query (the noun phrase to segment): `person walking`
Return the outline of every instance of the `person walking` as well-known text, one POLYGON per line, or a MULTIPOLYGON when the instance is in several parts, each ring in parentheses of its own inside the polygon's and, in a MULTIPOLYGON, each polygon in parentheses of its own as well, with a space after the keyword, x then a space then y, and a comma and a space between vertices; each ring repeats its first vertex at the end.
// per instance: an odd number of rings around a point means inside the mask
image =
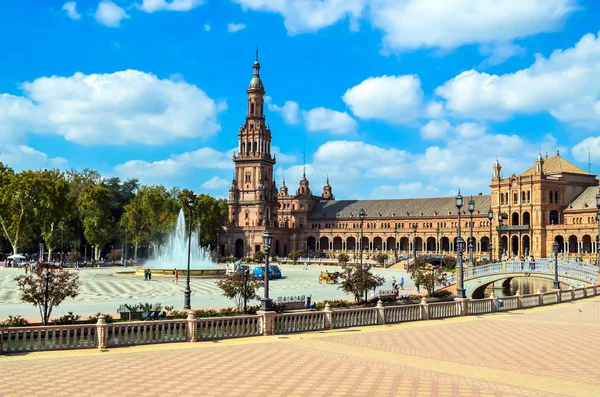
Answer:
POLYGON ((308 263, 306 262, 304 262, 304 265, 303 270, 307 270, 308 268, 308 263))
POLYGON ((147 281, 148 279, 148 269, 144 269, 144 281, 147 281))
POLYGON ((396 289, 396 285, 397 283, 395 277, 393 277, 392 282, 392 289, 396 289))
POLYGON ((404 290, 403 286, 404 284, 404 279, 402 276, 399 284, 401 289, 404 290))
POLYGON ((179 276, 178 274, 178 270, 176 269, 174 269, 173 272, 174 277, 173 282, 178 283, 179 276))
POLYGON ((151 281, 152 273, 150 269, 148 269, 148 281, 151 281))

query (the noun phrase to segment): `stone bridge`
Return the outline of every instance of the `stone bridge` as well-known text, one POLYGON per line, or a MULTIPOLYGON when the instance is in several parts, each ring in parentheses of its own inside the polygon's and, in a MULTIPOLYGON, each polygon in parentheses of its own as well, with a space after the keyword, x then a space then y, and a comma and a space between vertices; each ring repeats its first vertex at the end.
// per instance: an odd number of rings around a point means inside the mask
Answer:
MULTIPOLYGON (((510 261, 494 263, 465 269, 464 278, 464 286, 467 297, 478 298, 483 298, 485 289, 492 283, 501 282, 502 287, 508 286, 514 277, 530 277, 546 279, 552 281, 554 280, 554 259, 538 259, 533 262, 525 261, 510 261)), ((575 287, 584 287, 598 285, 600 277, 600 268, 591 264, 569 260, 558 260, 558 278, 560 283, 575 287)), ((447 278, 447 286, 439 286, 440 289, 456 289, 456 273, 447 278)))

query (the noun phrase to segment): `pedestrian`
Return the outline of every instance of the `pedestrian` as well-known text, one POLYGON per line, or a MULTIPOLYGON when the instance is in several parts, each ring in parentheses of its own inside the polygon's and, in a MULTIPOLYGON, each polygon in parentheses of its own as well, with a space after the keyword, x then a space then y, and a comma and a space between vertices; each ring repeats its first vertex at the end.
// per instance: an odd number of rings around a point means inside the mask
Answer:
POLYGON ((178 277, 179 279, 178 271, 179 270, 175 269, 173 271, 174 278, 173 282, 178 283, 178 277))
POLYGON ((150 269, 148 269, 148 281, 151 281, 152 273, 150 269))
POLYGON ((148 279, 148 269, 144 269, 144 281, 147 281, 148 279))
POLYGON ((303 270, 307 270, 308 266, 308 263, 306 262, 304 262, 304 265, 303 270))
POLYGON ((391 286, 392 284, 392 289, 395 289, 396 287, 397 282, 396 281, 395 277, 394 276, 392 282, 391 286))
POLYGON ((399 284, 401 289, 404 290, 403 286, 404 284, 404 279, 402 276, 399 284))

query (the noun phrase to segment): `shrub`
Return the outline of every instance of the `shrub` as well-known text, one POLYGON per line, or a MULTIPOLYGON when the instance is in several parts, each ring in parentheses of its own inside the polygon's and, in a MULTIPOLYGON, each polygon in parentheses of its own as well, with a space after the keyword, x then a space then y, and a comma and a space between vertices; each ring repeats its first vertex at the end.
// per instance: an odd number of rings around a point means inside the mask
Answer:
POLYGON ((437 297, 440 298, 445 297, 452 296, 452 295, 451 291, 445 290, 441 291, 436 291, 433 295, 433 297, 437 297))
POLYGON ((114 321, 113 317, 109 314, 106 314, 98 312, 95 315, 89 316, 87 321, 85 322, 88 323, 93 324, 97 323, 98 319, 98 318, 100 315, 104 315, 107 323, 113 323, 114 321))
POLYGON ((170 317, 177 319, 183 319, 187 318, 188 314, 188 312, 186 311, 172 310, 174 311, 170 311, 169 316, 170 317))
POLYGON ((68 312, 68 314, 64 315, 57 319, 51 320, 51 324, 56 325, 64 325, 75 324, 80 321, 81 316, 79 315, 74 315, 73 312, 68 312))
POLYGON ((21 327, 28 326, 29 322, 25 319, 23 318, 19 315, 15 316, 9 315, 7 319, 0 325, 3 327, 21 327))
POLYGON ((247 306, 247 314, 250 315, 256 315, 258 310, 260 309, 260 305, 256 305, 252 306, 247 306))
POLYGON ((286 305, 282 303, 273 303, 272 306, 273 310, 278 313, 283 313, 285 310, 286 305))
POLYGON ((325 300, 327 301, 319 302, 315 305, 318 310, 322 310, 324 309, 326 304, 329 303, 331 309, 332 308, 349 308, 355 305, 354 304, 354 303, 349 301, 343 300, 325 300))

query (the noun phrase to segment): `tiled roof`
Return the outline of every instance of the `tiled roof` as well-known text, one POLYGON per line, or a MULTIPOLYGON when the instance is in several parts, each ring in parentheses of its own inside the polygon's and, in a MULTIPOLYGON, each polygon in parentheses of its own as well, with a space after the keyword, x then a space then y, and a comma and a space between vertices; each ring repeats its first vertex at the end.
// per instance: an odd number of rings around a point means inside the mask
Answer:
MULTIPOLYGON (((555 157, 548 157, 544 159, 543 169, 546 174, 561 173, 568 173, 577 174, 592 175, 566 160, 559 155, 558 153, 555 157)), ((534 175, 536 167, 535 164, 520 175, 534 175)))
POLYGON ((565 210, 566 213, 570 210, 575 210, 590 209, 596 211, 596 195, 599 191, 599 186, 591 186, 586 188, 577 198, 575 198, 565 210))
MULTIPOLYGON (((457 215, 457 210, 455 204, 455 197, 444 197, 438 198, 393 199, 385 200, 322 200, 317 203, 311 214, 310 219, 358 218, 359 210, 363 208, 369 219, 381 217, 398 217, 439 216, 457 215)), ((487 214, 491 204, 491 195, 478 195, 473 197, 475 204, 475 215, 480 214, 487 214)), ((467 211, 468 203, 470 196, 464 196, 462 210, 467 211)))

